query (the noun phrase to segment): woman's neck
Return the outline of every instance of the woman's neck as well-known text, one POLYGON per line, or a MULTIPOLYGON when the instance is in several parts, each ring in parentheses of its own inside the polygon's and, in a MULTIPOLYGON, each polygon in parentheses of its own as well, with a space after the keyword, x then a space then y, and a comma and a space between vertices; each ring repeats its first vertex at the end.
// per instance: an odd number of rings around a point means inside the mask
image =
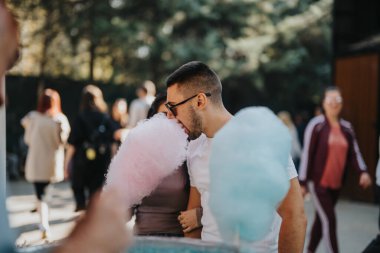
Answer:
POLYGON ((334 125, 339 125, 339 117, 334 115, 330 115, 326 114, 326 116, 331 125, 336 126, 334 125))

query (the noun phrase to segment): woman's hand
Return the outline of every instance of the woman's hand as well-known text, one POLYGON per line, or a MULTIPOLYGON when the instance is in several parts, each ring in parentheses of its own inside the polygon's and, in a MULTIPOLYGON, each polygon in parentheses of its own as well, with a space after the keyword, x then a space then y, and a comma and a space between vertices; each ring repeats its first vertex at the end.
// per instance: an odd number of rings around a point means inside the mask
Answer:
POLYGON ((369 174, 366 172, 365 172, 361 174, 359 182, 359 185, 364 189, 368 188, 370 185, 371 187, 372 181, 369 174))
POLYGON ((188 233, 195 229, 200 227, 202 226, 200 221, 202 216, 202 209, 200 208, 196 208, 185 211, 181 212, 181 213, 178 217, 178 219, 183 229, 183 231, 184 233, 188 233))

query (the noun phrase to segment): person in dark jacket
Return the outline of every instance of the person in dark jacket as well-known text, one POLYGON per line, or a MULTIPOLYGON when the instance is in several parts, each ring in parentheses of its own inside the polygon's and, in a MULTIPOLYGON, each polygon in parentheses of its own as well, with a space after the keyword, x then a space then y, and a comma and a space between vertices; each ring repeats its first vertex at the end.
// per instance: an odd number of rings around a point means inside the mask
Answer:
POLYGON ((105 179, 105 175, 111 159, 111 147, 113 139, 114 128, 111 119, 107 113, 107 106, 103 98, 102 91, 97 87, 93 85, 87 85, 83 91, 80 112, 72 127, 72 131, 67 142, 70 144, 67 154, 67 162, 66 170, 69 170, 68 162, 72 159, 72 167, 70 175, 74 196, 76 203, 76 211, 84 210, 86 207, 86 190, 88 190, 90 197, 103 186, 105 179))
POLYGON ((371 180, 364 161, 360 152, 353 128, 349 122, 340 118, 340 114, 343 104, 343 100, 340 90, 336 87, 330 87, 325 90, 323 102, 323 106, 324 114, 316 117, 311 120, 308 125, 305 132, 303 153, 301 159, 299 179, 301 184, 304 196, 308 190, 312 197, 316 212, 315 218, 311 233, 308 249, 308 253, 315 252, 322 237, 329 253, 338 253, 338 248, 336 232, 336 221, 335 208, 345 175, 349 166, 354 167, 360 175, 359 185, 365 189, 371 185, 371 180))

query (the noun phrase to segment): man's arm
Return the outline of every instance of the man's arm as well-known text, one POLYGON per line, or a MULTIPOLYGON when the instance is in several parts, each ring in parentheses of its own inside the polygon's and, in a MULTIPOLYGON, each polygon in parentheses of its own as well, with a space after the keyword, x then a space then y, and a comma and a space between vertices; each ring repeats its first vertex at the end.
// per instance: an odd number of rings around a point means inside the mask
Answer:
POLYGON ((282 221, 279 238, 278 253, 302 253, 303 251, 306 229, 307 223, 307 219, 304 210, 303 198, 302 198, 300 186, 297 178, 290 179, 290 186, 289 191, 277 210, 282 219, 282 221))

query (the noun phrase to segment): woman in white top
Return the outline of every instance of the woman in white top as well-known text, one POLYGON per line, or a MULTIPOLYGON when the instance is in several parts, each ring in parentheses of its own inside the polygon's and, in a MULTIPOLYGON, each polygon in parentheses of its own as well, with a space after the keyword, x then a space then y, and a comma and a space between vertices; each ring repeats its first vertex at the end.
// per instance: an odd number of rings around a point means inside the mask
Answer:
POLYGON ((31 111, 20 121, 25 130, 24 139, 29 148, 26 161, 25 172, 26 181, 33 183, 35 188, 36 196, 38 200, 37 210, 40 217, 40 228, 42 231, 42 238, 45 239, 49 236, 49 227, 48 206, 43 200, 46 186, 51 183, 64 181, 64 147, 70 132, 70 126, 66 116, 62 113, 60 96, 55 90, 49 89, 45 89, 39 98, 37 111, 31 111))

